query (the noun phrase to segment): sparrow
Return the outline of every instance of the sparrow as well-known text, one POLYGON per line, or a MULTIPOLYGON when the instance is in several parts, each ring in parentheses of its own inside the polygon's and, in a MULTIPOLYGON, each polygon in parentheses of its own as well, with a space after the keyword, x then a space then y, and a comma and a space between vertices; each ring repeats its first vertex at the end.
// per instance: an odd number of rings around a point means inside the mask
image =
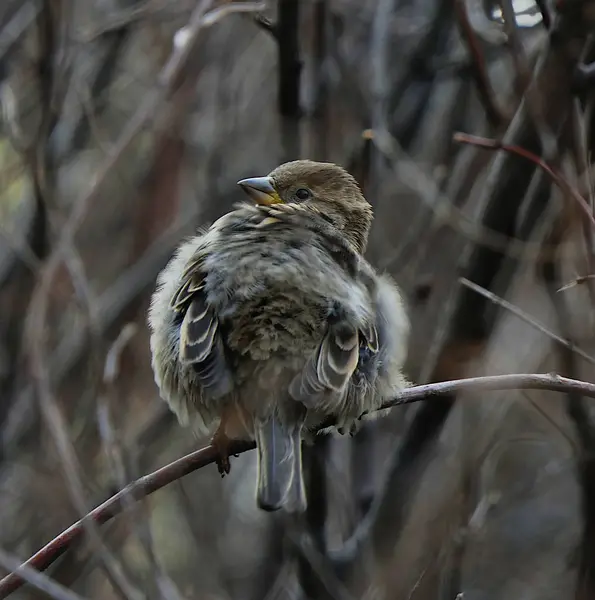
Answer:
POLYGON ((230 472, 229 445, 231 439, 255 439, 258 459, 257 502, 261 510, 303 512, 307 505, 302 469, 301 442, 305 434, 329 422, 342 431, 350 430, 362 415, 375 410, 407 384, 402 372, 409 329, 405 306, 395 283, 386 275, 379 275, 363 257, 374 213, 354 178, 339 165, 301 160, 281 164, 267 176, 243 179, 237 183, 253 202, 240 203, 202 232, 182 243, 158 278, 149 311, 151 362, 158 390, 182 425, 191 424, 197 432, 210 435, 218 453, 218 467, 222 476, 230 472))

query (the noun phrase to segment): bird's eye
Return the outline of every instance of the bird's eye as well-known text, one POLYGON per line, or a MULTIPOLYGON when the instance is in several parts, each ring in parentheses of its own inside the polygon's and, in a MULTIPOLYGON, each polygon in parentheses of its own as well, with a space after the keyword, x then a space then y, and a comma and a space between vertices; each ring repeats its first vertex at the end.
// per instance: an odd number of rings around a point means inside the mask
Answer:
POLYGON ((311 192, 307 189, 303 188, 299 188, 295 193, 295 197, 300 200, 305 200, 311 197, 311 192))

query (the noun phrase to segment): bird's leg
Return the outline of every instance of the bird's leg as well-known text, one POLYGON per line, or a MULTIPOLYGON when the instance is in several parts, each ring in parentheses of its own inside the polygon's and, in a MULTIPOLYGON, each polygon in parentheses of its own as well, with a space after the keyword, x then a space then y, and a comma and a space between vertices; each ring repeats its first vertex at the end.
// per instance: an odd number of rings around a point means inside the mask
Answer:
POLYGON ((223 410, 221 417, 220 423, 216 431, 211 440, 211 443, 215 448, 218 454, 217 463, 218 470, 222 477, 230 473, 229 447, 232 439, 226 434, 226 428, 228 420, 230 419, 233 408, 227 405, 223 410))

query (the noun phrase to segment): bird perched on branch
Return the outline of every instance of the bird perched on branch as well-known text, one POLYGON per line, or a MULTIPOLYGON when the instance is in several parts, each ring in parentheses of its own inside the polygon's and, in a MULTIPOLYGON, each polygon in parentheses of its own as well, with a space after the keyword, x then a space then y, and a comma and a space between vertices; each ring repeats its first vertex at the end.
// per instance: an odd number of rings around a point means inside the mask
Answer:
POLYGON ((160 392, 182 424, 190 423, 201 432, 215 432, 212 441, 219 454, 218 466, 222 475, 229 472, 229 439, 255 439, 258 451, 257 502, 265 510, 305 511, 306 501, 302 471, 301 442, 304 429, 314 429, 330 421, 339 428, 348 429, 365 413, 374 410, 406 384, 401 372, 405 354, 409 325, 399 291, 387 276, 379 276, 363 257, 372 220, 372 209, 353 177, 337 165, 301 160, 282 164, 267 176, 247 179, 237 182, 255 204, 243 203, 216 221, 208 230, 183 243, 159 277, 149 313, 153 370, 160 392))

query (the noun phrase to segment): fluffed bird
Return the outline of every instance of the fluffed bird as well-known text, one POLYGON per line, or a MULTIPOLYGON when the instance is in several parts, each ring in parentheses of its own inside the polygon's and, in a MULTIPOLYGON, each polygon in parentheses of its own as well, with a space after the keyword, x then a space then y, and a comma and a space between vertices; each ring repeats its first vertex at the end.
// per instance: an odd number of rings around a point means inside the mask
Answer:
POLYGON ((331 419, 336 426, 348 429, 365 412, 374 410, 406 384, 401 372, 409 326, 400 294, 391 280, 377 274, 363 258, 373 214, 354 177, 335 164, 299 160, 280 165, 267 176, 240 180, 239 184, 255 204, 241 203, 202 233, 183 243, 159 277, 149 312, 152 364, 159 391, 183 425, 190 423, 201 433, 214 433, 212 440, 219 454, 218 466, 222 475, 229 472, 229 439, 255 439, 258 453, 257 502, 261 509, 301 512, 307 507, 302 471, 301 444, 303 432, 331 419))

